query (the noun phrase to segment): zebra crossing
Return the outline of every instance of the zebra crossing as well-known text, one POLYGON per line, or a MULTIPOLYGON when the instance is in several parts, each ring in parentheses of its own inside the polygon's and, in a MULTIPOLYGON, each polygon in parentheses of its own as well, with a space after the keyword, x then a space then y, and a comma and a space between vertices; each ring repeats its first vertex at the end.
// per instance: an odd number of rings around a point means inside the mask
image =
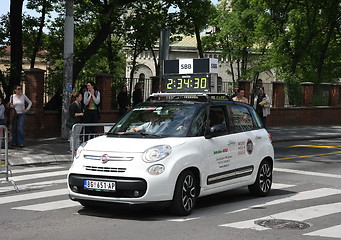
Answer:
MULTIPOLYGON (((249 199, 246 207, 222 214, 237 214, 254 209, 266 208, 273 206, 279 206, 283 204, 299 203, 300 207, 296 209, 294 204, 290 210, 277 212, 272 214, 250 219, 241 219, 239 221, 220 223, 219 228, 247 229, 255 231, 271 231, 271 228, 255 224, 260 220, 275 219, 298 221, 309 221, 321 218, 332 217, 336 219, 340 219, 341 209, 341 201, 335 201, 336 198, 341 199, 341 189, 330 187, 324 187, 297 191, 297 185, 293 184, 273 183, 273 190, 287 190, 286 194, 280 197, 275 195, 264 198, 264 202, 253 205, 254 199, 249 199), (316 200, 322 199, 319 203, 311 206, 307 205, 303 207, 304 203, 310 200, 316 200), (333 196, 334 201, 330 200, 333 196)), ((82 207, 79 203, 72 201, 68 198, 68 193, 66 185, 67 166, 46 166, 42 167, 27 167, 13 171, 15 174, 11 179, 15 181, 20 190, 17 194, 11 185, 0 185, 0 206, 11 205, 10 210, 32 211, 41 212, 58 210, 75 207, 82 207)), ((334 226, 329 226, 316 230, 316 223, 313 231, 306 231, 302 235, 322 238, 332 238, 341 239, 341 224, 335 222, 334 226)), ((199 216, 180 219, 173 218, 168 220, 168 222, 182 222, 198 220, 204 220, 206 216, 199 216)), ((290 170, 284 169, 275 169, 275 171, 282 172, 287 172, 290 170)), ((340 175, 328 175, 327 177, 340 178, 340 175)), ((298 172, 295 174, 313 174, 308 172, 298 172)), ((245 214, 240 214, 245 218, 245 214)))
POLYGON ((66 187, 66 178, 68 170, 62 166, 46 166, 42 167, 28 167, 21 169, 15 169, 15 174, 11 179, 16 183, 19 189, 19 193, 13 193, 14 191, 12 186, 9 185, 0 187, 0 205, 11 203, 19 203, 23 206, 13 207, 10 209, 33 211, 49 211, 72 207, 79 206, 81 205, 79 203, 72 201, 68 198, 68 191, 66 187), (51 198, 53 197, 60 197, 64 198, 63 200, 51 201, 43 202, 45 203, 31 204, 28 205, 24 203, 26 202, 39 199, 51 198), (52 178, 56 178, 58 179, 46 180, 52 178), (12 192, 10 196, 5 195, 12 192), (59 189, 49 189, 57 187, 59 189), (35 181, 41 179, 41 181, 35 181))

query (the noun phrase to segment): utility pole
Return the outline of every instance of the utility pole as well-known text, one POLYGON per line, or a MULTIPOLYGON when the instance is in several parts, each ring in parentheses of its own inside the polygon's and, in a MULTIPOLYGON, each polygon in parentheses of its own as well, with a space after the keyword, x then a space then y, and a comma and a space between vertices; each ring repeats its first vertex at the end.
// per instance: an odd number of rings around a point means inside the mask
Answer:
POLYGON ((164 60, 168 60, 169 56, 169 51, 170 33, 170 29, 168 28, 164 28, 166 29, 162 29, 160 33, 159 50, 159 65, 160 69, 159 78, 159 92, 163 91, 162 90, 162 86, 164 67, 164 60))
POLYGON ((68 130, 66 126, 66 122, 69 114, 69 102, 72 90, 73 66, 73 54, 74 32, 73 4, 75 2, 72 0, 66 0, 66 6, 65 4, 66 13, 65 17, 64 38, 64 63, 63 86, 62 110, 61 131, 61 137, 65 139, 68 137, 68 130))

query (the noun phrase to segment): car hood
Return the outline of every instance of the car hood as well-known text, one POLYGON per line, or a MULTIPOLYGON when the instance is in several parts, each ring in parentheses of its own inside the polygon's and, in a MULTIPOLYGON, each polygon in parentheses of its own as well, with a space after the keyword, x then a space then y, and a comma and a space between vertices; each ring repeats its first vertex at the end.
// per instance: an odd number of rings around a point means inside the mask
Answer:
POLYGON ((121 152, 132 153, 143 152, 147 149, 154 146, 163 145, 170 145, 172 148, 185 143, 185 138, 169 138, 171 137, 165 138, 127 138, 115 137, 101 136, 96 138, 95 138, 88 141, 83 150, 92 151, 104 151, 121 152))

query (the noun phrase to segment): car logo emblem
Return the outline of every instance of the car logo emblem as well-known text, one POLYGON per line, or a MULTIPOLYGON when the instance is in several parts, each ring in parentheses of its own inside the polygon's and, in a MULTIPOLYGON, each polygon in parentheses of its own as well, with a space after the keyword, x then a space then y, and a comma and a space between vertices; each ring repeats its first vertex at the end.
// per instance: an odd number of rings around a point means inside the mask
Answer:
POLYGON ((108 162, 109 160, 109 156, 106 154, 105 154, 101 156, 101 162, 104 164, 108 162))

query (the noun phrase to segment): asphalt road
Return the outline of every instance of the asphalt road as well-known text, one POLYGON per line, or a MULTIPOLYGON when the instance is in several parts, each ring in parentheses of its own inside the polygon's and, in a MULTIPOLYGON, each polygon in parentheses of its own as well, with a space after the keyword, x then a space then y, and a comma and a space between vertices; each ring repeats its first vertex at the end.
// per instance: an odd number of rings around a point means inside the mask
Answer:
POLYGON ((66 188, 66 175, 69 164, 64 163, 30 166, 13 166, 13 179, 21 190, 17 194, 9 183, 0 184, 0 239, 18 240, 73 239, 78 240, 89 239, 134 240, 185 239, 208 240, 232 239, 247 240, 299 239, 310 240, 341 239, 341 139, 323 140, 286 142, 274 144, 276 157, 273 188, 269 196, 261 198, 251 196, 246 187, 202 198, 198 200, 197 206, 192 215, 182 218, 171 216, 161 208, 147 207, 117 206, 109 208, 97 209, 87 209, 68 199, 66 188))

